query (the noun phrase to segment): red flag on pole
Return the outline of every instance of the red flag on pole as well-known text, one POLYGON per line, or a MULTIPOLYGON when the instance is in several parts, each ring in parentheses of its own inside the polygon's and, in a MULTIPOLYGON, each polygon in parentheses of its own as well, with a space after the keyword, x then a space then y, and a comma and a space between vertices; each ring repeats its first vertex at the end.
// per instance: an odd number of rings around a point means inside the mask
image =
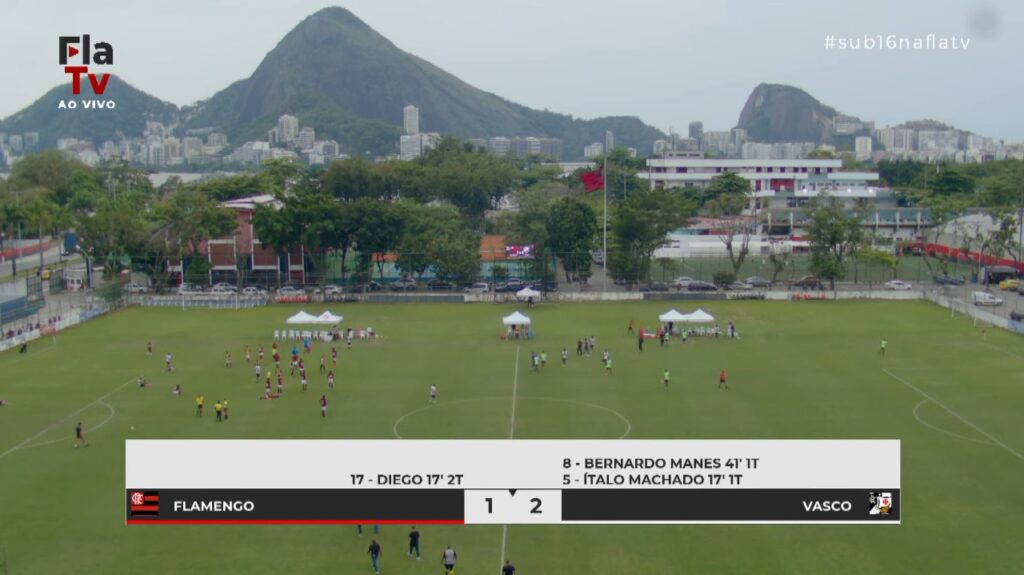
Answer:
POLYGON ((604 177, 601 169, 598 169, 580 174, 580 179, 583 184, 585 191, 589 193, 604 187, 604 177))

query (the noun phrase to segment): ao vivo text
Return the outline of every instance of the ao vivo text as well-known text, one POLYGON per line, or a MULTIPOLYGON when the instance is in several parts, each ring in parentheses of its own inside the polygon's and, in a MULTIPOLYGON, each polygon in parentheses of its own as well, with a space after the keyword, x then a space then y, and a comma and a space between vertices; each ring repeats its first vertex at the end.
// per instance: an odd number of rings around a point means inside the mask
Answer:
MULTIPOLYGON (((92 43, 88 33, 81 36, 59 36, 59 65, 63 66, 64 72, 71 76, 72 95, 80 95, 82 91, 82 77, 85 76, 93 93, 98 96, 103 96, 111 74, 90 72, 90 66, 106 66, 114 64, 114 53, 112 45, 107 42, 92 43), (82 62, 75 64, 70 61, 79 56, 82 62)), ((78 100, 61 100, 58 105, 58 109, 114 109, 117 103, 108 99, 84 99, 78 100)))

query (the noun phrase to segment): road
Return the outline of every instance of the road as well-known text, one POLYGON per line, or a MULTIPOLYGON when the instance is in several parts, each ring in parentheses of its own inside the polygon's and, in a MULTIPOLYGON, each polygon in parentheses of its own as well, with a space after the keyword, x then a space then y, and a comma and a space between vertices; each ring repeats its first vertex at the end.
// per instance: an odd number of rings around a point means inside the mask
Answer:
MULTIPOLYGON (((39 266, 39 253, 34 253, 17 259, 17 269, 20 274, 25 270, 36 270, 39 266)), ((80 259, 79 255, 61 258, 59 246, 55 245, 44 251, 43 256, 45 265, 56 264, 62 260, 75 259, 80 259)), ((0 264, 0 281, 6 281, 12 276, 12 260, 6 260, 0 264)))

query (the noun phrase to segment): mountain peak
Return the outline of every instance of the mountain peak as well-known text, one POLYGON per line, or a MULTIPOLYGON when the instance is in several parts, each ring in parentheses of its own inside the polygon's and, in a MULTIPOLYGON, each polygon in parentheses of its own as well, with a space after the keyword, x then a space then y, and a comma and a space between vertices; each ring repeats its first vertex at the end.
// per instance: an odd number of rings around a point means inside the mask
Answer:
POLYGON ((833 118, 839 113, 834 109, 824 105, 804 90, 793 86, 778 84, 761 83, 754 88, 747 100, 738 120, 737 127, 746 130, 751 140, 763 142, 804 142, 827 143, 831 141, 833 118))

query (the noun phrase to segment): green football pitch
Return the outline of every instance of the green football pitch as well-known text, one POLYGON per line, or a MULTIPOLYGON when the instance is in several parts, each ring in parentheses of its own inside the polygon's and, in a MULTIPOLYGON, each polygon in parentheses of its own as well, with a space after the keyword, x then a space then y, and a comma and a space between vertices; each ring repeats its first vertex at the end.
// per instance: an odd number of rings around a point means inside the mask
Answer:
POLYGON ((339 348, 338 379, 327 419, 321 419, 317 400, 327 387, 316 366, 329 347, 316 344, 310 357, 311 390, 303 395, 292 377, 283 398, 266 402, 244 357, 244 346, 270 345, 273 333, 296 308, 284 305, 244 311, 123 310, 31 344, 28 354, 0 354, 0 483, 0 565, 6 558, 7 574, 372 573, 366 549, 374 536, 383 546, 382 574, 440 573, 440 554, 447 543, 459 551, 459 575, 497 573, 502 550, 522 575, 727 573, 830 574, 898 573, 1005 574, 1024 571, 1024 489, 1024 348, 1021 337, 979 325, 924 302, 701 302, 723 324, 734 320, 742 336, 739 340, 694 338, 662 347, 649 341, 642 354, 625 330, 630 319, 652 329, 668 302, 544 305, 530 311, 537 337, 529 341, 501 341, 500 317, 512 309, 488 304, 335 305, 346 326, 372 326, 382 338, 339 348), (512 424, 517 438, 680 439, 894 438, 902 440, 902 525, 508 526, 420 526, 424 559, 418 562, 405 555, 408 525, 388 525, 359 537, 354 526, 124 526, 124 440, 130 438, 506 438, 512 424), (230 422, 194 417, 194 396, 203 392, 209 412, 215 399, 230 400, 230 422), (575 356, 577 338, 597 337, 597 354, 586 359, 575 356), (530 351, 547 351, 550 364, 538 374, 527 369, 530 351), (90 447, 73 449, 73 428, 81 420, 90 447), (615 374, 604 376, 599 355, 606 348, 613 354, 615 374), (439 404, 425 408, 431 383, 439 385, 439 404), (177 371, 163 372, 163 353, 173 352, 177 371), (717 374, 728 369, 730 390, 717 390, 717 374), (672 370, 671 389, 662 390, 661 373, 672 370), (562 346, 570 349, 568 366, 558 365, 562 346), (144 390, 133 384, 140 374, 154 384, 144 390), (224 368, 224 351, 232 352, 234 367, 224 368), (889 340, 887 356, 878 353, 881 338, 889 340), (173 384, 182 384, 182 397, 172 396, 173 384))

